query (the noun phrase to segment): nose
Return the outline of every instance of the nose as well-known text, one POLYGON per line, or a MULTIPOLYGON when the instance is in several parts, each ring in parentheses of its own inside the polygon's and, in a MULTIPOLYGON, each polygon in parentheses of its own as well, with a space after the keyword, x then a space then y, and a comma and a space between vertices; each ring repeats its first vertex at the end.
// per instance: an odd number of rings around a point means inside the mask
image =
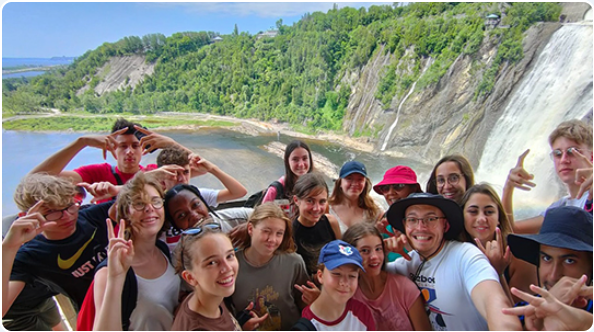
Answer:
POLYGON ((569 160, 570 156, 569 153, 567 151, 563 151, 560 161, 562 163, 569 163, 570 159, 569 160))
POLYGON ((152 204, 153 203, 145 203, 144 211, 147 212, 154 211, 155 209, 152 204))
POLYGON ((220 273, 223 274, 230 270, 231 270, 231 266, 229 261, 225 259, 224 259, 220 265, 220 273))
POLYGON ((552 268, 546 277, 548 283, 552 286, 558 282, 563 276, 563 269, 561 265, 562 264, 554 264, 553 263, 552 268))
POLYGON ((477 218, 477 221, 481 222, 485 222, 487 219, 487 218, 484 212, 480 212, 477 218))

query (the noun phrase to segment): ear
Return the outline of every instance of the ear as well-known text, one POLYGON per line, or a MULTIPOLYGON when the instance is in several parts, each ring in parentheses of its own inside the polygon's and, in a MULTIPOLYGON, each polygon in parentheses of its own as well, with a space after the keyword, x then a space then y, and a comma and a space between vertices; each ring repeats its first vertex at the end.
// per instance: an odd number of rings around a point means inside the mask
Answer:
POLYGON ((323 273, 323 271, 318 269, 316 275, 315 275, 317 278, 320 285, 324 284, 323 283, 322 277, 323 273))
POLYGON ((446 218, 444 225, 444 233, 445 233, 450 229, 450 225, 448 221, 447 220, 446 218))
POLYGON ((252 223, 250 222, 248 222, 247 225, 247 231, 250 237, 252 237, 253 233, 253 229, 254 227, 252 223))
POLYGON ((197 282, 193 275, 187 270, 185 270, 181 272, 181 277, 189 284, 193 287, 195 287, 197 283, 197 282))
POLYGON ((297 206, 298 204, 298 199, 296 195, 293 195, 292 197, 293 201, 297 206))

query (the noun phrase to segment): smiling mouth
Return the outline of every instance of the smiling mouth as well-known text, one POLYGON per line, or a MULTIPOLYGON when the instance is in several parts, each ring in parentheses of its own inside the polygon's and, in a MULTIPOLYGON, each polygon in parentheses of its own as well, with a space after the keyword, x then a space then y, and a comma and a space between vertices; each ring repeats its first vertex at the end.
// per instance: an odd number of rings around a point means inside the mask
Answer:
POLYGON ((222 286, 227 287, 232 286, 234 283, 234 277, 235 276, 231 275, 219 281, 217 281, 218 284, 222 286))
POLYGON ((418 241, 425 242, 430 240, 431 238, 432 240, 432 236, 424 235, 413 235, 413 238, 418 241))

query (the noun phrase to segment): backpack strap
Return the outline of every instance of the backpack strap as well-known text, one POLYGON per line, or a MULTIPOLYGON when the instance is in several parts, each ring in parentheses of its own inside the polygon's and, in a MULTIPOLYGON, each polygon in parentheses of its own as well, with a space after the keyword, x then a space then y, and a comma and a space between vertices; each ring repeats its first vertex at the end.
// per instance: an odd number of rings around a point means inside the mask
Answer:
POLYGON ((120 176, 117 173, 114 165, 110 165, 111 167, 111 171, 116 180, 118 186, 119 185, 123 185, 123 181, 122 181, 120 176))

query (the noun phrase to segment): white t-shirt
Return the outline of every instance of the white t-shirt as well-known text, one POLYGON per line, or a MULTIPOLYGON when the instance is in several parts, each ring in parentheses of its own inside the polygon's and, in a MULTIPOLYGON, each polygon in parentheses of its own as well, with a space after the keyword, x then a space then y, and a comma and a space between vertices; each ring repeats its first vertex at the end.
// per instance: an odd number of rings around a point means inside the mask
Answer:
POLYGON ((209 206, 213 207, 217 207, 218 205, 217 199, 220 191, 221 190, 203 188, 199 188, 200 193, 204 199, 206 204, 209 206))
POLYGON ((565 206, 572 206, 584 209, 589 195, 589 191, 586 191, 581 198, 572 198, 568 195, 561 198, 557 201, 551 204, 547 209, 539 214, 544 217, 546 213, 547 210, 554 208, 565 206))
MULTIPOLYGON (((450 331, 463 330, 469 331, 488 330, 487 322, 480 314, 472 302, 471 293, 474 287, 482 281, 489 280, 499 281, 498 275, 484 254, 472 244, 455 241, 447 241, 440 252, 425 263, 415 281, 425 299, 426 307, 430 312, 429 317, 434 330, 450 331)), ((412 259, 408 261, 401 257, 395 261, 387 264, 387 270, 392 273, 398 273, 411 278, 415 275, 422 261, 420 256, 415 250, 409 253, 412 259)))

